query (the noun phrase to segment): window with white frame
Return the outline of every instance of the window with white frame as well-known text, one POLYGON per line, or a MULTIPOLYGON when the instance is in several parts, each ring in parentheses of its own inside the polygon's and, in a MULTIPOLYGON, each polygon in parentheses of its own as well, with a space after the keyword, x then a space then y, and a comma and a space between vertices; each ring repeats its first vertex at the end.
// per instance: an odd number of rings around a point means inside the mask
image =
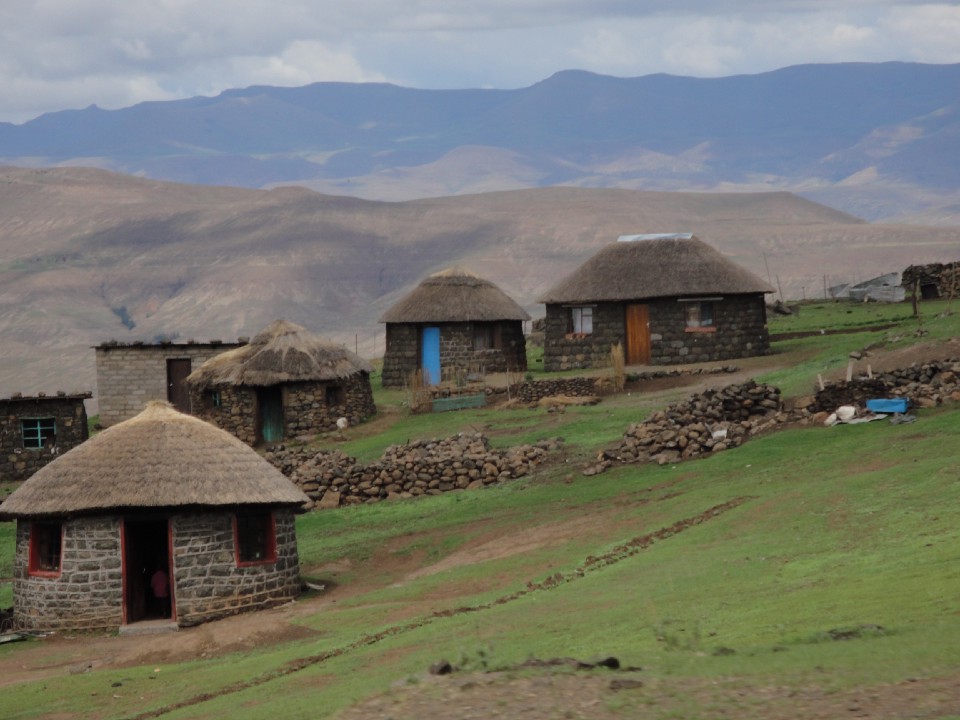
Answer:
POLYGON ((593 306, 575 306, 569 308, 569 318, 568 329, 570 333, 585 335, 592 334, 593 330, 593 306))
POLYGON ((709 328, 714 326, 714 305, 712 301, 695 301, 685 303, 686 328, 709 328))

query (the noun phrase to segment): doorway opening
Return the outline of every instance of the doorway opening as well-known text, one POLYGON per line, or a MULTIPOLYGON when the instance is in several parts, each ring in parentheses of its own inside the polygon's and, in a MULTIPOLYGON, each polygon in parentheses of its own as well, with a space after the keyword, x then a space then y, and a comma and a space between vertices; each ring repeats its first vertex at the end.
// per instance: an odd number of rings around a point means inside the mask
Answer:
POLYGON ((169 551, 169 524, 167 519, 134 519, 126 518, 123 525, 124 616, 126 624, 147 620, 173 619, 173 595, 169 551))

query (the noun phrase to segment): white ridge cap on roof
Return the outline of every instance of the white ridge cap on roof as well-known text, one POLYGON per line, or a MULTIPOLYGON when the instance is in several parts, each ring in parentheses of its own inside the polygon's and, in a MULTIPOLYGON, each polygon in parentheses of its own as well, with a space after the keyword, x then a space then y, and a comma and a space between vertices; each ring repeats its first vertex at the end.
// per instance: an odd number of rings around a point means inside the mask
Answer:
POLYGON ((617 242, 629 242, 649 240, 677 239, 690 239, 694 237, 694 233, 655 233, 651 234, 645 234, 623 235, 619 236, 617 242))

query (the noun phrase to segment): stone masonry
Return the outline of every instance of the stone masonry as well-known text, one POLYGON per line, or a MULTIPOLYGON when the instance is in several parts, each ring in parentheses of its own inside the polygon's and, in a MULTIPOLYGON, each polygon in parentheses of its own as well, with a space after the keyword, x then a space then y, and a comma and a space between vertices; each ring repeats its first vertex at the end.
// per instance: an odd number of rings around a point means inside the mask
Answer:
POLYGON ((92 397, 92 393, 72 394, 61 393, 51 396, 41 395, 33 397, 15 396, 0 400, 0 480, 7 481, 25 480, 60 454, 73 448, 88 439, 88 425, 84 401, 92 397), (54 440, 39 448, 27 447, 24 442, 22 422, 39 419, 52 420, 55 431, 54 440))
MULTIPOLYGON (((526 347, 521 320, 481 324, 496 327, 493 331, 499 338, 499 347, 486 349, 474 349, 475 322, 439 323, 440 332, 440 360, 442 381, 455 381, 467 375, 526 370, 526 347)), ((420 368, 420 324, 388 323, 386 351, 383 360, 382 383, 384 387, 402 387, 408 384, 412 375, 420 368)))
POLYGON ((294 599, 300 592, 299 565, 296 543, 293 511, 275 510, 276 540, 276 562, 237 566, 232 514, 227 512, 210 512, 180 515, 173 518, 173 583, 177 619, 179 626, 189 626, 255 608, 269 607, 294 599))
POLYGON ((194 371, 207 360, 226 351, 239 347, 244 343, 226 343, 212 341, 207 343, 189 342, 184 343, 128 344, 109 342, 96 347, 97 394, 99 405, 99 422, 101 427, 109 427, 132 417, 142 410, 150 400, 168 400, 167 360, 186 359, 191 360, 191 367, 194 371))
MULTIPOLYGON (((288 383, 282 386, 284 421, 284 437, 292 438, 337 430, 336 423, 340 417, 346 417, 351 425, 359 424, 377 413, 368 373, 358 373, 347 379, 334 382, 306 382, 288 383)), ((229 432, 253 447, 259 441, 257 388, 241 386, 202 390, 194 388, 190 390, 193 414, 229 432), (219 406, 215 402, 215 397, 219 398, 219 406)))
POLYGON ((31 521, 22 519, 17 522, 16 551, 14 566, 14 622, 18 628, 30 630, 86 629, 116 628, 122 624, 122 576, 120 519, 116 517, 85 517, 64 521, 61 571, 58 577, 31 576, 29 572, 30 536, 31 521))
MULTIPOLYGON (((685 305, 674 298, 648 301, 651 365, 667 365, 709 362, 766 354, 769 350, 769 340, 766 323, 766 312, 762 296, 732 296, 714 302, 714 331, 693 331, 686 326, 685 305)), ((547 372, 581 368, 600 367, 609 363, 610 348, 617 343, 624 344, 626 333, 624 303, 600 303, 593 305, 593 332, 585 336, 568 333, 568 307, 556 304, 548 305, 545 320, 544 368, 547 372)))

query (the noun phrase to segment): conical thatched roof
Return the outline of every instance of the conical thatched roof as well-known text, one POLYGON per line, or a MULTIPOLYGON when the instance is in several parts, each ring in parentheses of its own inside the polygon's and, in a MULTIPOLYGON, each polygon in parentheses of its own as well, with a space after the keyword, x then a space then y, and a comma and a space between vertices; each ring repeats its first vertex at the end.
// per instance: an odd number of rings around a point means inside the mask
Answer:
POLYGON ((773 293, 770 286, 755 275, 724 257, 720 252, 690 234, 629 236, 606 246, 572 273, 551 288, 539 300, 546 304, 629 300, 690 295, 773 293))
POLYGON ((281 319, 273 322, 247 345, 225 352, 210 359, 188 377, 187 382, 200 388, 225 385, 268 386, 297 381, 327 381, 345 379, 362 372, 372 373, 371 364, 345 348, 308 331, 301 326, 281 319))
POLYGON ((427 323, 520 320, 529 320, 530 316, 520 306, 493 283, 456 266, 429 276, 414 289, 385 312, 379 321, 386 323, 427 323))
POLYGON ((153 401, 139 415, 105 430, 59 457, 38 471, 0 505, 0 518, 53 516, 139 508, 167 508, 191 506, 282 505, 301 505, 309 499, 283 474, 236 437, 208 423, 175 410, 167 402, 153 401))

